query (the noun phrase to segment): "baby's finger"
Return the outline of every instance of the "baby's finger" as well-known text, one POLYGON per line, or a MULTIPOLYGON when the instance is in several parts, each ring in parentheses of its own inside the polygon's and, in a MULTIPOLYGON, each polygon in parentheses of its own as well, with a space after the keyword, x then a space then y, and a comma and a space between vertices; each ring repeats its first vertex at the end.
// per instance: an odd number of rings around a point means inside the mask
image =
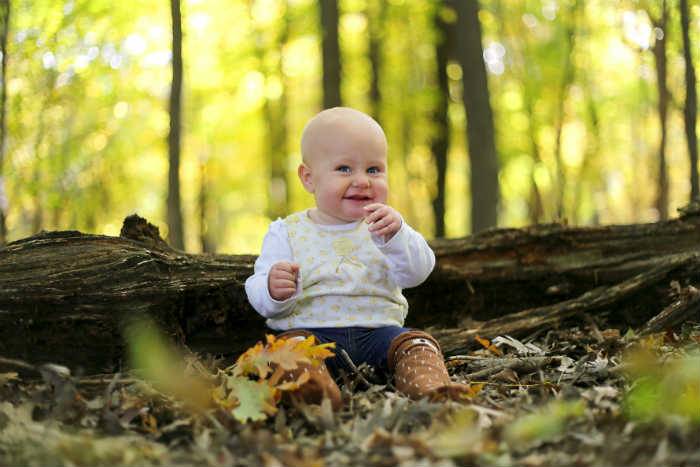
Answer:
POLYGON ((387 210, 389 209, 384 206, 380 206, 379 208, 374 211, 369 215, 366 218, 366 222, 370 224, 374 223, 386 217, 389 211, 387 210))
POLYGON ((296 272, 294 271, 298 270, 298 265, 295 264, 288 261, 282 261, 276 264, 276 265, 278 269, 279 270, 291 273, 292 272, 296 272))
POLYGON ((371 222, 368 228, 369 231, 374 232, 378 230, 387 226, 391 221, 391 219, 387 216, 383 217, 380 217, 377 219, 371 222))
POLYGON ((380 228, 374 232, 375 234, 380 236, 394 233, 397 229, 393 222, 389 224, 380 228))
POLYGON ((373 212, 382 207, 385 206, 384 204, 380 203, 374 203, 364 206, 365 211, 369 213, 373 212))

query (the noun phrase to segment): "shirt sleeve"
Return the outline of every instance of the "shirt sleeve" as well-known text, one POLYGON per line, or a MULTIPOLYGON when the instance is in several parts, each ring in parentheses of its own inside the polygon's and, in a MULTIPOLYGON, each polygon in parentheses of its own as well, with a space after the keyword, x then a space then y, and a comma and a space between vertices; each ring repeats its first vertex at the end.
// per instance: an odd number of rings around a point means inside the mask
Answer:
POLYGON ((371 237, 379 249, 385 256, 389 265, 392 278, 401 288, 409 288, 414 287, 424 282, 433 270, 435 263, 435 257, 434 253, 421 234, 414 230, 402 219, 402 224, 400 228, 388 242, 384 242, 383 238, 372 234, 371 237))
POLYGON ((285 224, 280 218, 270 224, 268 231, 264 237, 260 255, 254 263, 254 274, 246 279, 245 288, 249 303, 261 315, 266 318, 276 318, 290 311, 294 306, 301 291, 300 273, 297 278, 297 290, 294 295, 283 301, 277 301, 270 296, 268 285, 268 275, 272 266, 279 261, 294 261, 294 257, 289 243, 288 234, 285 224))

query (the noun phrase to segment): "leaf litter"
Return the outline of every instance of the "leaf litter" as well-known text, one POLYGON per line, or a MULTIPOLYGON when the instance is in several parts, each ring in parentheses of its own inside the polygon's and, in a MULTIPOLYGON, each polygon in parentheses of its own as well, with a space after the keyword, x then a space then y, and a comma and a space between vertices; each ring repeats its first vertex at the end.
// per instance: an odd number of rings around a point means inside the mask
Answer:
POLYGON ((291 343, 268 337, 228 366, 212 357, 172 352, 150 331, 134 338, 136 354, 156 356, 152 361, 142 360, 135 366, 152 370, 80 378, 72 375, 68 368, 49 364, 38 368, 39 377, 22 376, 14 372, 0 373, 0 465, 348 465, 399 466, 434 465, 700 465, 700 325, 686 322, 677 336, 672 330, 646 336, 590 324, 549 331, 531 340, 519 340, 507 335, 478 340, 481 350, 446 358, 453 380, 471 384, 470 399, 459 402, 411 401, 396 392, 391 381, 381 380, 361 366, 355 374, 343 375, 344 410, 334 414, 328 400, 320 405, 293 404, 283 395, 304 382, 300 379, 291 383, 279 383, 279 369, 325 357, 334 349, 314 345, 309 341, 291 343))

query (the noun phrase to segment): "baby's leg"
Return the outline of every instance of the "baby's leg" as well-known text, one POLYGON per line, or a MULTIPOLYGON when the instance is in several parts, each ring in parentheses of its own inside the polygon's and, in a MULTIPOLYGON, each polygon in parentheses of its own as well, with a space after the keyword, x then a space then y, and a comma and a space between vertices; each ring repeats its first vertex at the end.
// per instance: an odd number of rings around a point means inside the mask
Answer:
POLYGON ((446 368, 441 350, 437 341, 426 332, 413 330, 399 334, 392 342, 387 353, 389 368, 394 374, 397 389, 411 398, 415 400, 427 397, 431 399, 448 399, 459 400, 464 398, 469 392, 469 386, 452 382, 446 368))
MULTIPOLYGON (((296 380, 303 372, 309 372, 309 380, 290 394, 293 399, 298 399, 306 403, 315 404, 320 404, 324 397, 328 397, 334 410, 337 411, 342 408, 343 402, 340 390, 328 371, 325 363, 321 362, 318 366, 310 364, 300 364, 296 369, 285 372, 280 380, 281 382, 296 380)), ((314 335, 310 332, 302 330, 294 330, 279 334, 277 338, 305 339, 314 335)), ((318 344, 318 339, 314 338, 318 344)))

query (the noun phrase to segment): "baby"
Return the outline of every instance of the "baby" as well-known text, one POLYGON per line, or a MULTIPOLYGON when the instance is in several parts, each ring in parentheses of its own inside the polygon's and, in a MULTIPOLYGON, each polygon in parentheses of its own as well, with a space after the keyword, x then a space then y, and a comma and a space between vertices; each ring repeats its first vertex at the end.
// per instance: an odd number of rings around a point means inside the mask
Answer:
POLYGON ((356 365, 365 362, 386 373, 393 373, 397 389, 414 399, 456 397, 468 388, 463 385, 451 383, 438 342, 427 333, 402 327, 409 307, 401 289, 419 285, 429 276, 435 264, 434 254, 422 236, 405 223, 400 214, 388 204, 387 141, 381 126, 367 114, 348 108, 337 107, 322 111, 309 121, 303 132, 301 146, 303 160, 298 169, 298 175, 305 189, 315 197, 315 207, 272 222, 266 235, 252 275, 245 283, 249 302, 267 321, 267 325, 284 337, 304 338, 313 335, 319 343, 336 342, 336 356, 325 360, 325 365, 302 367, 288 376, 296 376, 302 371, 309 371, 310 379, 293 394, 307 403, 317 403, 329 396, 334 409, 342 408, 342 396, 331 374, 337 377, 341 369, 351 372, 350 365, 338 355, 342 348, 356 365))

